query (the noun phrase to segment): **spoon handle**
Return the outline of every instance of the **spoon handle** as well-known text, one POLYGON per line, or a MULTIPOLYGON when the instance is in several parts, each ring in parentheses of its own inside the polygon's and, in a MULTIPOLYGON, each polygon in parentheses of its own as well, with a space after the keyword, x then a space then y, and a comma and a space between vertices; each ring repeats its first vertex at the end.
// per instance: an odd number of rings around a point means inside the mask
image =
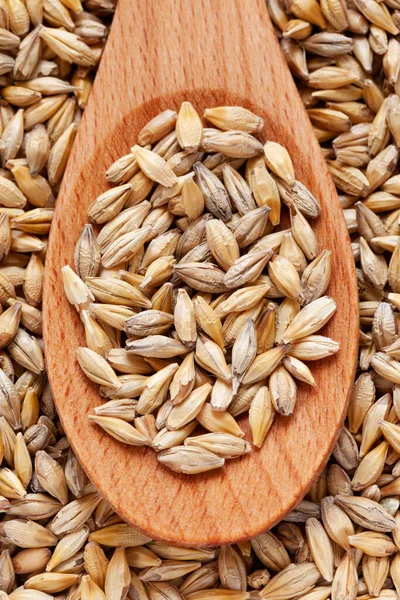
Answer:
MULTIPOLYGON (((217 103, 234 102, 241 105, 246 98, 250 108, 266 107, 270 118, 267 124, 268 137, 274 139, 278 134, 282 144, 291 133, 282 137, 282 129, 294 127, 293 115, 305 112, 282 54, 263 0, 197 0, 193 2, 186 0, 119 0, 110 35, 95 82, 79 135, 90 138, 86 153, 96 150, 97 139, 104 140, 119 121, 132 116, 133 111, 144 104, 148 109, 141 113, 141 119, 154 117, 154 101, 163 108, 178 107, 183 100, 192 100, 196 105, 196 98, 206 90, 211 91, 217 103)), ((298 146, 310 145, 310 127, 298 131, 298 146)), ((317 142, 313 138, 310 149, 315 151, 322 163, 317 142)), ((127 125, 126 140, 131 145, 133 141, 127 125)))

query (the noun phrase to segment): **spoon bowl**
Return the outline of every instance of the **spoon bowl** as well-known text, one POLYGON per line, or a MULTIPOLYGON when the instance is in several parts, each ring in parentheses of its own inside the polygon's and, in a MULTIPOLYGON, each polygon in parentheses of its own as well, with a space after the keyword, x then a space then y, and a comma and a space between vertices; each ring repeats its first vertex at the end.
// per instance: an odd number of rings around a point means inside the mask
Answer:
MULTIPOLYGON (((119 0, 109 39, 63 181, 51 233, 46 265, 44 316, 44 331, 49 379, 62 424, 76 454, 91 480, 120 516, 152 538, 187 546, 221 545, 247 539, 273 526, 300 501, 324 466, 334 446, 345 415, 354 376, 358 341, 357 285, 350 242, 334 186, 300 98, 280 50, 263 0, 218 0, 198 0, 194 3, 183 0, 119 0), (340 343, 339 354, 311 365, 317 387, 312 388, 300 383, 295 415, 276 418, 263 447, 229 463, 222 469, 192 477, 176 474, 161 465, 152 449, 122 445, 87 419, 94 408, 102 403, 97 387, 86 378, 76 361, 76 348, 85 344, 83 329, 78 314, 64 297, 60 267, 73 263, 74 246, 87 219, 88 204, 108 187, 103 173, 118 157, 128 152, 142 127, 158 113, 168 108, 178 110, 182 101, 189 99, 200 113, 208 106, 241 105, 261 116, 266 124, 259 138, 277 141, 287 148, 293 161, 297 178, 307 186, 321 203, 321 216, 312 223, 321 247, 331 249, 333 274, 328 292, 338 303, 337 313, 322 332, 340 343)), ((239 421, 250 441, 246 416, 239 421)))

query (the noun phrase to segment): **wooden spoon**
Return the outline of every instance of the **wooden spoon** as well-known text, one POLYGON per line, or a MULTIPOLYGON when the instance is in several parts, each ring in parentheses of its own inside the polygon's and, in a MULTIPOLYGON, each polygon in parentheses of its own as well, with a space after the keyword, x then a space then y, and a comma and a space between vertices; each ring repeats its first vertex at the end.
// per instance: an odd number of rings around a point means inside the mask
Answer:
MULTIPOLYGON (((89 477, 119 515, 153 538, 184 545, 219 545, 249 538, 273 526, 302 499, 329 457, 344 419, 355 370, 358 335, 358 299, 353 258, 346 228, 333 183, 290 73, 282 56, 263 0, 195 0, 119 0, 109 39, 64 178, 53 224, 47 258, 44 312, 44 331, 49 379, 62 423, 74 450, 89 477), (340 342, 340 352, 330 359, 313 363, 311 367, 317 383, 316 389, 300 384, 295 414, 289 418, 277 418, 262 449, 228 463, 224 469, 193 477, 175 474, 158 464, 154 451, 120 444, 87 419, 87 415, 101 402, 97 386, 89 383, 76 362, 76 347, 85 345, 83 328, 75 309, 68 304, 63 292, 60 273, 62 265, 73 264, 74 247, 84 224, 89 203, 108 187, 103 173, 115 159, 128 152, 144 123, 167 107, 177 110, 183 100, 190 100, 201 113, 204 108, 225 105, 242 105, 262 116, 266 123, 261 138, 279 141, 288 149, 293 161, 298 179, 306 184, 320 201, 323 213, 313 224, 320 246, 333 249, 333 276, 328 293, 338 301, 338 311, 323 333, 340 342)), ((243 418, 248 438, 247 418, 243 418)))

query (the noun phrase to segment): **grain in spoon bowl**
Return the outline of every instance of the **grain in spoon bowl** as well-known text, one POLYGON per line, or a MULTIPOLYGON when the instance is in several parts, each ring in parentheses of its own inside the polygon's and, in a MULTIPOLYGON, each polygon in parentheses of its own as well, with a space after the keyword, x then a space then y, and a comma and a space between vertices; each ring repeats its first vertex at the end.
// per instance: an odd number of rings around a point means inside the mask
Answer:
POLYGON ((287 149, 273 141, 262 144, 256 136, 263 127, 263 119, 241 106, 214 107, 203 111, 207 128, 193 105, 185 101, 178 111, 164 110, 143 127, 130 154, 118 158, 105 173, 106 179, 115 185, 92 201, 88 209, 89 223, 85 225, 75 249, 74 270, 68 265, 63 268, 64 293, 80 314, 86 337, 86 347, 77 348, 77 360, 86 377, 100 385, 99 394, 106 401, 88 417, 121 443, 154 448, 160 462, 173 471, 192 475, 223 467, 227 461, 261 447, 277 413, 289 418, 295 409, 298 382, 315 386, 313 375, 304 360, 319 360, 338 351, 337 342, 316 334, 336 312, 336 302, 326 294, 331 275, 331 252, 321 248, 310 223, 321 214, 319 202, 297 178, 287 149), (248 412, 253 443, 246 441, 236 417, 248 412), (281 228, 281 215, 287 212, 288 229, 281 228))

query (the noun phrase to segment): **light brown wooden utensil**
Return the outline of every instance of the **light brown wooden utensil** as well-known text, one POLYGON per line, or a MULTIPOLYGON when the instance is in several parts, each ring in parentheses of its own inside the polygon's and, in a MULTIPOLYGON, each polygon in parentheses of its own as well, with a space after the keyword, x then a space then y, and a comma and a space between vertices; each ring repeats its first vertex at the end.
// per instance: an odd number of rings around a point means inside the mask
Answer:
POLYGON ((325 463, 334 445, 345 414, 354 374, 358 339, 358 312, 355 270, 348 236, 334 187, 291 75, 282 56, 263 0, 119 0, 110 36, 64 178, 50 237, 45 287, 44 326, 48 374, 61 420, 72 446, 88 475, 118 514, 150 536, 185 545, 218 545, 245 539, 271 527, 299 502, 325 463), (76 347, 85 345, 83 329, 75 309, 69 305, 63 293, 60 270, 67 263, 73 265, 74 246, 84 224, 89 203, 107 187, 103 172, 115 159, 129 151, 143 125, 160 111, 170 108, 177 110, 183 100, 190 100, 200 112, 207 106, 242 105, 261 115, 266 120, 262 138, 276 140, 287 148, 294 161, 297 178, 308 186, 322 204, 322 215, 312 224, 322 247, 333 249, 333 277, 328 291, 338 302, 338 311, 323 333, 340 342, 341 350, 335 357, 312 364, 317 388, 300 385, 298 402, 293 418, 277 418, 263 448, 227 464, 224 469, 195 477, 179 476, 160 465, 153 450, 129 447, 117 442, 88 420, 87 416, 101 401, 97 389, 81 372, 76 360, 76 347))

